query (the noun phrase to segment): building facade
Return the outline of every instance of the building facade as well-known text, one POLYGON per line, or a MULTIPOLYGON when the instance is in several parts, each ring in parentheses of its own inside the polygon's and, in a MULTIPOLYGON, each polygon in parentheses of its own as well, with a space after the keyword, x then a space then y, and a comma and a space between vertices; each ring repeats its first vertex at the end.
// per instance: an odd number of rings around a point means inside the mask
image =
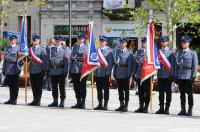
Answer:
MULTIPOLYGON (((112 47, 119 43, 119 37, 124 36, 128 37, 131 41, 130 42, 130 47, 134 48, 138 46, 139 39, 146 34, 146 27, 138 27, 141 25, 139 21, 121 20, 110 20, 107 16, 103 15, 103 0, 72 0, 72 17, 71 21, 72 25, 72 46, 76 41, 76 36, 78 32, 82 32, 86 33, 86 27, 91 18, 94 22, 94 30, 96 38, 101 34, 106 34, 109 38, 109 43, 112 47)), ((57 35, 62 35, 66 37, 67 43, 69 36, 69 0, 49 0, 44 6, 40 7, 35 6, 27 9, 28 25, 28 33, 29 41, 31 38, 31 34, 36 33, 41 35, 41 39, 42 43, 46 43, 48 38, 57 35)), ((8 31, 13 31, 20 32, 21 26, 21 18, 24 13, 20 13, 9 17, 6 21, 5 19, 4 29, 8 31)), ((166 34, 166 30, 164 28, 160 28, 162 34, 166 34)), ((165 26, 165 21, 163 17, 161 26, 165 26)), ((24 1, 16 1, 22 3, 22 8, 26 8, 23 6, 24 1)), ((157 17, 162 17, 163 15, 161 14, 157 17)))

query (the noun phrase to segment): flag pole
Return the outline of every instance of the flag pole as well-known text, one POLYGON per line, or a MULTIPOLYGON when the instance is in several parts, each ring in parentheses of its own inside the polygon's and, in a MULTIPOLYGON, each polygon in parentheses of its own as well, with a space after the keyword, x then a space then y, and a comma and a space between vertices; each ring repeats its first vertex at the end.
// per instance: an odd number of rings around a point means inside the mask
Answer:
POLYGON ((150 80, 150 112, 152 115, 153 111, 153 100, 152 96, 153 90, 153 77, 151 77, 150 80))
MULTIPOLYGON (((26 56, 25 61, 25 102, 27 105, 27 80, 28 80, 27 76, 28 72, 27 74, 28 71, 27 69, 28 67, 28 61, 26 56)), ((25 19, 26 29, 27 27, 26 32, 29 32, 28 31, 27 19, 26 14, 27 6, 27 2, 25 2, 25 13, 24 18, 25 16, 24 21, 25 19)), ((26 33, 26 34, 27 34, 28 33, 26 33)))
POLYGON ((92 109, 94 109, 94 72, 92 72, 92 77, 91 78, 92 82, 91 86, 92 96, 92 109))
MULTIPOLYGON (((152 97, 153 85, 153 76, 151 76, 150 79, 150 112, 152 115, 153 111, 153 101, 152 97)), ((150 22, 153 18, 153 9, 149 9, 149 18, 148 23, 150 23, 150 22)))
POLYGON ((26 56, 25 65, 25 102, 27 105, 27 80, 28 80, 27 76, 28 72, 27 74, 28 69, 27 71, 28 63, 27 58, 26 56))

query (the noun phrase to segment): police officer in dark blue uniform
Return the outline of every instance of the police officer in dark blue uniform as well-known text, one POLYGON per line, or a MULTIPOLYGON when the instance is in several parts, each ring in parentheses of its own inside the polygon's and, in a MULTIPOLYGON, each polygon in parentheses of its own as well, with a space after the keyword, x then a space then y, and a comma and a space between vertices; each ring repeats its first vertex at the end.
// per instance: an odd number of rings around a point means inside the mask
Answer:
POLYGON ((198 58, 196 52, 190 49, 189 47, 191 40, 188 36, 182 38, 181 47, 181 48, 176 54, 176 61, 175 76, 177 79, 177 80, 179 87, 181 103, 181 109, 180 113, 177 114, 181 116, 187 115, 188 116, 192 116, 193 103, 193 99, 192 86, 194 82, 196 75, 198 67, 198 58), (188 112, 186 112, 185 104, 186 102, 186 98, 185 94, 187 93, 188 97, 188 103, 189 107, 188 108, 188 112))
POLYGON ((99 47, 108 64, 106 69, 101 66, 95 71, 96 79, 95 77, 97 89, 97 96, 99 103, 97 107, 93 109, 98 110, 105 110, 109 109, 107 107, 109 99, 109 78, 111 75, 112 70, 114 62, 114 58, 113 53, 111 48, 107 46, 107 37, 103 35, 99 36, 100 43, 100 47, 99 47), (102 101, 104 98, 104 105, 103 107, 102 101), (103 95, 103 91, 104 89, 104 93, 103 95))
POLYGON ((141 42, 141 46, 142 48, 137 51, 136 51, 135 55, 134 68, 134 73, 135 71, 133 78, 135 79, 138 86, 139 105, 139 108, 136 110, 134 111, 137 113, 148 113, 148 109, 150 100, 150 79, 145 80, 142 84, 142 85, 140 84, 141 80, 141 76, 142 68, 146 54, 146 41, 147 41, 146 37, 142 37, 141 42))
POLYGON ((129 84, 130 78, 132 74, 133 70, 133 53, 132 51, 127 49, 126 47, 127 45, 128 39, 124 37, 120 38, 120 49, 116 51, 115 60, 114 72, 113 74, 117 81, 118 90, 119 96, 120 105, 119 108, 116 109, 116 111, 126 112, 128 111, 129 93, 129 84))
POLYGON ((45 73, 47 69, 47 58, 45 49, 40 46, 40 36, 35 34, 32 37, 32 46, 29 51, 30 65, 30 79, 33 95, 33 101, 27 105, 34 106, 40 106, 41 99, 42 93, 43 78, 45 73))
POLYGON ((83 58, 86 53, 87 49, 87 47, 85 43, 84 43, 86 36, 85 34, 79 33, 77 37, 77 43, 74 44, 72 48, 71 54, 70 67, 70 73, 72 80, 74 89, 77 102, 74 106, 70 107, 72 108, 76 108, 85 109, 86 90, 86 86, 87 76, 85 77, 80 81, 81 73, 83 62, 83 58))
POLYGON ((9 86, 10 97, 8 101, 4 102, 4 104, 13 104, 13 105, 17 104, 18 90, 19 92, 18 80, 20 72, 20 71, 17 66, 17 62, 18 56, 19 48, 16 43, 17 37, 16 35, 11 35, 9 38, 9 46, 6 47, 5 52, 5 56, 3 65, 3 69, 2 71, 3 73, 6 77, 8 86, 9 86))
POLYGON ((60 97, 61 101, 60 102, 59 107, 64 107, 66 95, 65 86, 65 79, 68 73, 69 67, 69 61, 67 55, 67 51, 63 47, 61 44, 61 40, 64 38, 61 36, 55 36, 54 38, 56 42, 55 43, 55 47, 52 47, 49 54, 48 59, 48 68, 50 71, 51 80, 52 84, 52 88, 53 102, 47 106, 52 107, 58 107, 58 87, 59 85, 60 97))
POLYGON ((160 52, 164 52, 163 53, 166 57, 169 62, 171 67, 171 71, 170 72, 166 69, 162 63, 161 64, 160 63, 161 67, 158 71, 157 75, 158 81, 159 95, 160 109, 155 113, 158 114, 169 114, 169 108, 170 106, 172 93, 171 88, 172 82, 174 77, 175 59, 175 54, 173 50, 168 47, 169 43, 169 38, 166 36, 162 36, 160 39, 161 43, 161 47, 160 52), (164 107, 165 94, 166 92, 166 106, 164 107))

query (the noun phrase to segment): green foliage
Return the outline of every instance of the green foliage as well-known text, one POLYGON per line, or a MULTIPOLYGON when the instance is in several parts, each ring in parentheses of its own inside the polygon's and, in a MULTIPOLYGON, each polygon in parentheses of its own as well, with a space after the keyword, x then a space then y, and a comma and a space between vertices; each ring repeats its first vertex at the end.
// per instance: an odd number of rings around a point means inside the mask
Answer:
POLYGON ((196 53, 197 53, 199 65, 200 63, 200 47, 196 48, 195 49, 196 53))
MULTIPOLYGON (((164 20, 166 20, 166 25, 162 25, 162 28, 165 28, 166 30, 173 48, 176 48, 176 43, 175 34, 176 29, 180 27, 184 27, 188 25, 189 24, 196 28, 197 29, 194 30, 198 32, 196 33, 192 30, 189 31, 190 34, 194 33, 193 34, 192 36, 199 37, 200 35, 200 30, 199 26, 194 26, 199 24, 200 20, 200 0, 144 0, 141 6, 137 7, 133 10, 127 9, 129 8, 125 6, 125 10, 112 10, 104 11, 110 19, 111 18, 116 14, 115 18, 121 18, 125 20, 124 18, 128 18, 131 20, 136 20, 139 26, 134 28, 139 29, 139 37, 144 32, 142 29, 147 26, 148 21, 149 17, 149 10, 153 10, 153 13, 151 17, 152 17, 155 23, 160 23, 164 20)), ((136 0, 136 3, 142 1, 140 0, 136 0)))
MULTIPOLYGON (((182 26, 189 23, 194 24, 195 24, 199 23, 200 19, 200 11, 199 13, 200 1, 198 0, 157 0, 146 0, 143 5, 143 6, 138 8, 133 12, 132 13, 133 17, 131 18, 136 19, 141 19, 143 24, 147 24, 146 23, 148 17, 148 13, 149 9, 153 9, 154 12, 153 17, 155 22, 158 23, 164 18, 159 18, 155 16, 158 14, 163 14, 167 17, 168 14, 169 18, 170 20, 171 18, 171 23, 168 25, 172 27, 173 29, 174 25, 178 24, 177 27, 182 26)), ((170 27, 166 27, 166 28, 170 28, 170 27)))
POLYGON ((0 51, 4 51, 4 50, 8 44, 8 40, 6 39, 0 39, 0 51))

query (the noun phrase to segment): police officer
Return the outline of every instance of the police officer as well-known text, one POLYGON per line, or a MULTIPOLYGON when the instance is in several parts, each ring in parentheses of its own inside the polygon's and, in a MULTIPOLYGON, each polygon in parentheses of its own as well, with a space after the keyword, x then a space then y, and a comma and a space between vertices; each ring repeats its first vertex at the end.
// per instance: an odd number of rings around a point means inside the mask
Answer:
POLYGON ((126 47, 127 45, 128 39, 124 37, 120 38, 120 49, 116 51, 115 61, 114 72, 113 74, 117 81, 119 97, 120 105, 115 111, 120 111, 124 112, 128 111, 129 93, 129 82, 133 69, 133 55, 132 51, 127 49, 126 47))
POLYGON ((33 101, 27 105, 34 106, 40 106, 40 102, 42 94, 42 90, 43 80, 44 75, 47 69, 47 62, 46 64, 47 58, 45 49, 40 46, 40 36, 35 34, 32 37, 32 46, 29 50, 29 56, 31 60, 30 61, 30 80, 32 88, 33 96, 33 101))
POLYGON ((142 84, 142 85, 140 84, 141 80, 141 76, 142 68, 146 54, 146 41, 147 41, 146 37, 142 37, 141 40, 141 49, 137 50, 135 54, 134 69, 135 67, 134 72, 135 72, 133 77, 135 79, 138 86, 139 105, 139 108, 136 110, 134 111, 137 113, 148 113, 148 109, 150 100, 150 79, 145 80, 142 84))
POLYGON ((60 94, 60 98, 61 100, 59 106, 60 107, 64 107, 65 100, 66 96, 65 85, 65 79, 68 73, 69 64, 68 63, 69 61, 67 57, 67 51, 63 48, 61 44, 62 36, 56 36, 54 37, 55 41, 55 47, 52 47, 50 51, 50 53, 48 57, 48 65, 50 72, 51 80, 52 84, 52 88, 53 102, 47 106, 52 107, 58 107, 58 84, 59 86, 60 94))
POLYGON ((198 58, 196 52, 190 49, 189 47, 191 40, 188 36, 182 38, 181 47, 181 49, 177 52, 176 57, 176 65, 175 74, 177 78, 177 81, 179 86, 181 103, 181 109, 180 113, 177 114, 181 116, 187 115, 188 116, 192 116, 193 100, 192 86, 194 82, 198 67, 198 58), (185 106, 186 100, 186 95, 185 97, 186 92, 188 96, 188 104, 189 106, 187 114, 186 112, 185 106))
POLYGON ((100 48, 101 52, 105 58, 107 62, 107 68, 105 68, 102 66, 98 68, 95 72, 96 78, 97 94, 97 96, 99 103, 97 107, 93 109, 98 110, 105 110, 109 109, 107 108, 109 97, 109 78, 111 75, 112 70, 114 62, 114 58, 113 53, 111 48, 107 46, 107 37, 103 35, 101 35, 100 37, 99 35, 100 44, 100 48), (104 106, 102 105, 102 101, 104 97, 104 106), (103 93, 103 88, 104 90, 104 96, 103 93))
POLYGON ((17 104, 18 90, 19 92, 18 80, 20 72, 20 71, 17 66, 17 60, 18 56, 19 48, 16 43, 17 37, 16 35, 11 35, 9 38, 9 46, 7 46, 4 53, 5 53, 5 56, 3 66, 3 73, 6 77, 8 86, 9 86, 10 97, 8 101, 4 102, 4 104, 13 104, 13 105, 17 104))
POLYGON ((166 36, 162 36, 160 39, 161 43, 161 47, 160 52, 161 52, 165 55, 171 66, 171 70, 170 72, 166 69, 162 63, 161 64, 160 63, 161 67, 158 71, 157 75, 158 81, 159 95, 160 109, 155 113, 158 114, 169 114, 169 108, 170 106, 172 93, 171 88, 172 83, 174 74, 175 62, 175 55, 173 50, 168 47, 169 45, 169 38, 166 36), (165 94, 166 92, 166 104, 164 109, 164 107, 165 94))
POLYGON ((85 109, 86 90, 86 86, 87 76, 85 77, 80 81, 82 66, 83 62, 83 58, 86 53, 87 49, 87 47, 85 43, 84 44, 85 38, 85 34, 79 33, 77 37, 77 43, 74 44, 72 48, 71 58, 70 63, 70 73, 72 80, 74 89, 77 102, 74 106, 70 107, 72 108, 76 108, 85 109))

